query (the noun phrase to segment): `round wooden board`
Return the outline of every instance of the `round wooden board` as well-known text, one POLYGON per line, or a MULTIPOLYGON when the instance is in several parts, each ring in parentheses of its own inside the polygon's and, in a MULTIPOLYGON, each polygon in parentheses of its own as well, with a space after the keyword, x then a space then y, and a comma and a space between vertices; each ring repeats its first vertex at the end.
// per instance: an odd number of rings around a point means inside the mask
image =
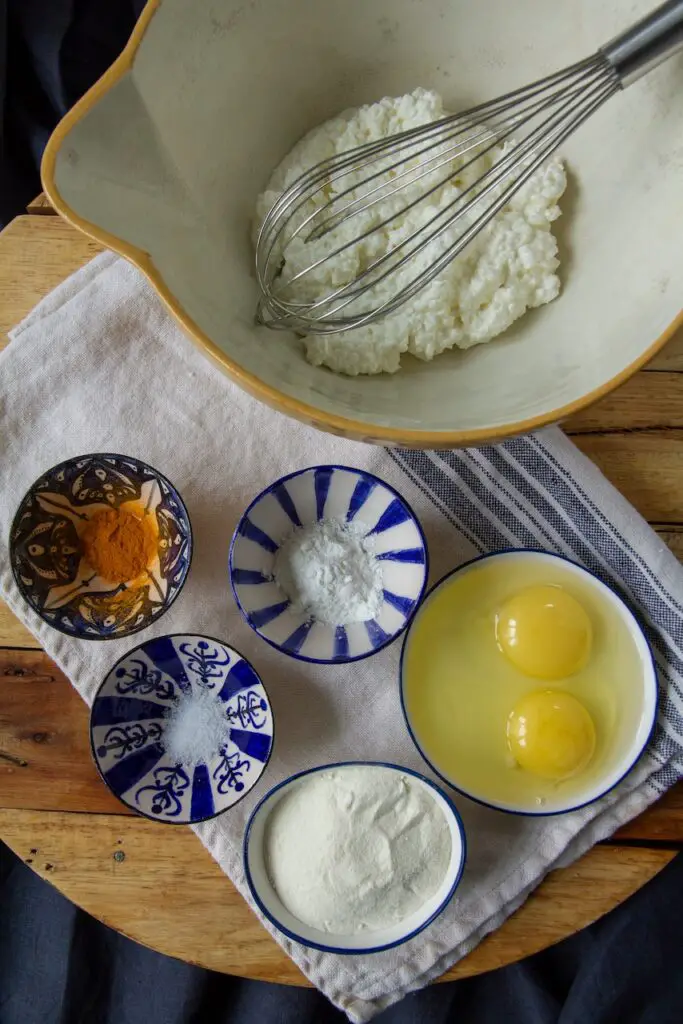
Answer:
MULTIPOLYGON (((189 829, 171 829, 124 813, 102 784, 92 764, 87 741, 87 709, 32 636, 0 602, 0 836, 24 862, 83 909, 128 936, 159 951, 211 969, 274 982, 306 985, 303 975, 264 928, 189 829)), ((574 865, 550 874, 518 912, 443 976, 445 980, 465 977, 511 963, 563 939, 608 912, 643 885, 671 860, 683 838, 683 789, 679 786, 618 834, 616 843, 597 846, 574 865)), ((683 331, 647 368, 634 376, 625 386, 566 425, 578 445, 658 529, 663 541, 683 556, 683 479, 680 470, 683 449, 683 331)), ((0 312, 0 349, 5 343, 2 333, 19 321, 44 294, 100 250, 97 245, 45 210, 41 202, 39 215, 18 218, 3 232, 0 247, 0 283, 5 301, 0 312)))
MULTIPOLYGON (((158 951, 213 970, 284 984, 308 984, 305 978, 253 915, 246 903, 189 829, 169 829, 137 817, 23 810, 1 810, 0 835, 19 857, 79 906, 118 931, 158 951)), ((674 851, 598 845, 573 866, 552 873, 514 916, 443 976, 442 981, 465 977, 508 964, 549 946, 594 921, 636 891, 669 862, 674 851)))

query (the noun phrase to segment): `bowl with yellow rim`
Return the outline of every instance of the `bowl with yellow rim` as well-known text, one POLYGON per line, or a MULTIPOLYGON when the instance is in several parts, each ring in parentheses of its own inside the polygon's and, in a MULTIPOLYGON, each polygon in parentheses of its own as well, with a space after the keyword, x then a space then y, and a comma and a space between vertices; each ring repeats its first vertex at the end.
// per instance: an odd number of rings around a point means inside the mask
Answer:
POLYGON ((72 458, 49 469, 31 486, 19 505, 10 530, 10 559, 16 585, 31 609, 53 628, 80 639, 105 640, 126 637, 156 622, 178 597, 188 574, 192 553, 192 532, 187 509, 177 490, 163 474, 135 457, 107 453, 95 453, 72 458))
MULTIPOLYGON (((539 17, 539 0, 431 0, 291 1, 275 4, 217 0, 192 5, 183 0, 149 0, 129 44, 115 64, 64 118, 47 145, 42 166, 43 185, 54 207, 74 225, 137 265, 200 350, 247 392, 284 413, 333 433, 389 446, 444 448, 489 442, 565 419, 618 386, 654 355, 682 322, 683 262, 680 258, 681 160, 674 143, 683 133, 679 67, 674 60, 649 74, 647 84, 617 95, 560 148, 570 179, 558 232, 562 292, 556 300, 527 314, 501 338, 425 362, 409 357, 393 375, 344 376, 306 361, 301 338, 255 324, 258 294, 251 231, 256 201, 279 162, 304 134, 345 109, 425 87, 441 93, 446 109, 456 110, 489 100, 587 56, 652 7, 652 0, 633 0, 625 18, 623 0, 557 0, 551 16, 539 17)), ((425 325, 438 348, 439 324, 425 325)), ((388 320, 378 326, 379 337, 391 328, 388 320)))

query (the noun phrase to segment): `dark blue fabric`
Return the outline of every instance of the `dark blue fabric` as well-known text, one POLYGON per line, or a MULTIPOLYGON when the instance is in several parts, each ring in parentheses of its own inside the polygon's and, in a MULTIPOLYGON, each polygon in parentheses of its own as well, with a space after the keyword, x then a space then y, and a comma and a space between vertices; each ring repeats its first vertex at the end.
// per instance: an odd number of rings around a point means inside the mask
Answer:
MULTIPOLYGON (((0 1024, 293 1024, 343 1024, 346 1018, 313 990, 250 981, 211 973, 152 952, 111 931, 74 907, 0 844, 0 1024)), ((470 980, 433 986, 413 994, 376 1017, 376 1024, 680 1024, 683 1019, 683 984, 681 930, 683 903, 683 856, 679 855, 664 871, 626 903, 583 932, 521 963, 470 980)))
POLYGON ((145 0, 0 0, 0 227, 24 210, 26 205, 40 190, 39 167, 42 152, 52 130, 60 118, 111 64, 126 43, 145 0))

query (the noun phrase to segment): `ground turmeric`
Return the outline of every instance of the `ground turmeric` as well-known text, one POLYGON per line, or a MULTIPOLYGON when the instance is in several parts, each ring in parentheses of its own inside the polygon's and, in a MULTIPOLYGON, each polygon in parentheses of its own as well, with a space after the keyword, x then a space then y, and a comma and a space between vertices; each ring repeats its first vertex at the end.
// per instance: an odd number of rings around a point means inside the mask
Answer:
POLYGON ((154 554, 155 541, 145 522, 129 511, 120 509, 105 509, 95 515, 86 527, 82 536, 83 557, 90 567, 107 582, 120 583, 131 581, 137 577, 146 569, 154 554))

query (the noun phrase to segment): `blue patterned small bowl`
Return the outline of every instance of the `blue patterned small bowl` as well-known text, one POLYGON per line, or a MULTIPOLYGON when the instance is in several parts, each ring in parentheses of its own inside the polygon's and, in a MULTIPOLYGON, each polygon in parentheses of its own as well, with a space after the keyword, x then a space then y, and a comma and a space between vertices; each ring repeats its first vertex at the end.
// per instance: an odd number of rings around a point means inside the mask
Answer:
POLYGON ((298 471, 276 481, 253 500, 239 522, 232 539, 229 560, 230 579, 236 602, 249 625, 267 642, 284 653, 300 660, 321 663, 351 662, 373 655, 390 643, 407 627, 424 593, 428 574, 428 557, 426 541, 420 525, 408 504, 393 488, 368 472, 346 466, 322 465, 298 471), (328 624, 299 612, 273 578, 275 559, 282 542, 297 528, 311 525, 324 518, 362 525, 374 542, 374 552, 382 567, 383 601, 375 618, 339 626, 328 624))
POLYGON ((256 671, 238 652, 216 639, 197 635, 181 634, 152 638, 129 652, 113 666, 98 690, 90 714, 90 734, 93 757, 105 784, 127 807, 149 818, 171 824, 190 824, 210 819, 234 806, 253 788, 268 764, 273 744, 274 722, 267 694, 256 671), (168 718, 179 697, 207 690, 224 707, 226 740, 209 762, 192 765, 175 762, 166 752, 164 736, 168 718))
POLYGON ((189 570, 192 551, 192 534, 187 510, 178 492, 160 472, 134 458, 112 454, 92 454, 73 458, 54 467, 33 484, 19 506, 10 530, 10 554, 13 573, 19 590, 32 609, 51 626, 73 637, 96 640, 118 639, 135 633, 157 621, 179 595, 189 570), (142 517, 153 516, 158 535, 156 556, 149 566, 144 582, 114 584, 99 577, 81 557, 79 538, 90 519, 104 509, 124 507, 142 517))

